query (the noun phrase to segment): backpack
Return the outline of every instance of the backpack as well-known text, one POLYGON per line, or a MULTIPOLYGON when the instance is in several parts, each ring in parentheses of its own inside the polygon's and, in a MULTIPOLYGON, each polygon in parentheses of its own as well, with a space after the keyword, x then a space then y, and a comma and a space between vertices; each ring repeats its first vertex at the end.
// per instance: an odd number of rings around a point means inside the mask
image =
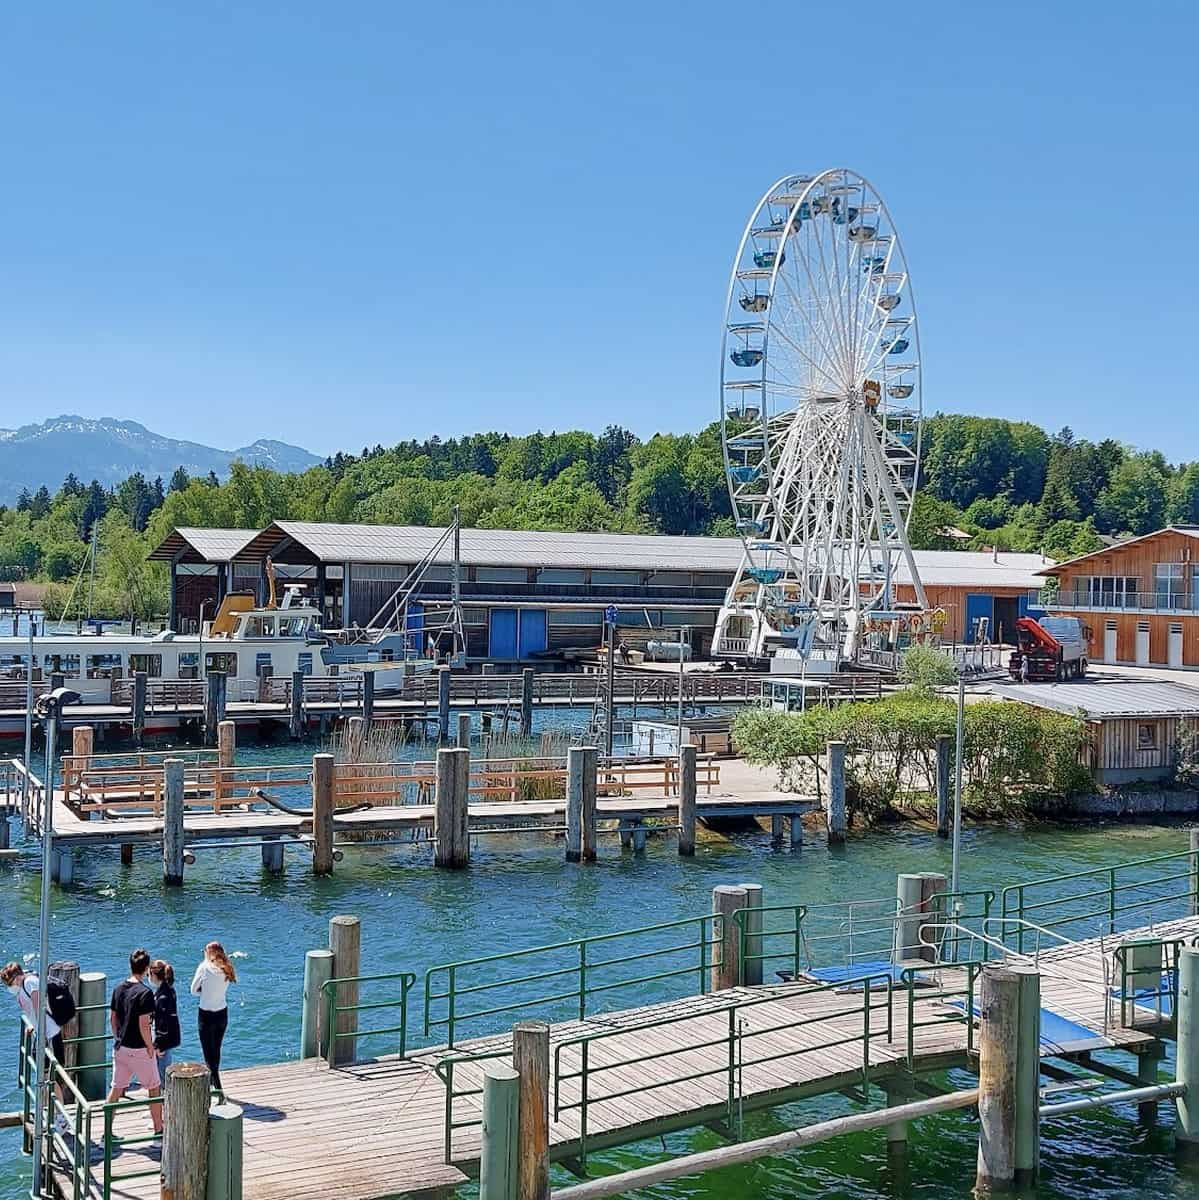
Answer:
POLYGON ((60 979, 51 977, 47 979, 46 988, 47 1011, 53 1019, 60 1027, 65 1026, 74 1019, 77 1013, 76 1003, 65 983, 60 979))

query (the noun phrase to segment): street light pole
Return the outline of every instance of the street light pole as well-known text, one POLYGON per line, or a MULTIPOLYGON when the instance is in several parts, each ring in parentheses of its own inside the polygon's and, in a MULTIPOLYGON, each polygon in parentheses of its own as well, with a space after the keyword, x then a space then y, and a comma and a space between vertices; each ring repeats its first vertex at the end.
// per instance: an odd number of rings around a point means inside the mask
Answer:
POLYGON ((677 717, 677 732, 676 741, 677 751, 681 754, 683 741, 684 699, 684 651, 685 637, 689 637, 690 630, 689 626, 682 626, 679 632, 679 663, 677 717))
POLYGON ((960 877, 960 843, 962 812, 962 783, 963 775, 965 684, 964 674, 959 673, 958 682, 956 728, 954 801, 952 843, 951 892, 955 895, 959 891, 960 877))
POLYGON ((607 646, 607 704, 605 738, 606 756, 610 760, 613 752, 615 695, 614 684, 615 674, 616 616, 615 609, 610 606, 606 612, 608 633, 607 646))

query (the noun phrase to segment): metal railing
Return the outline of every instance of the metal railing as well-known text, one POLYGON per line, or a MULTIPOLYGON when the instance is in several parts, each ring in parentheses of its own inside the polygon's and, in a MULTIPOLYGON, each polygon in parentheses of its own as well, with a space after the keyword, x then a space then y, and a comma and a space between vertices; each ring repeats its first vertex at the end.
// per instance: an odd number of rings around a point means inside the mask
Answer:
POLYGON ((318 1032, 318 1043, 326 1049, 325 1058, 331 1066, 338 1061, 337 1047, 340 1040, 353 1040, 383 1036, 396 1036, 398 1040, 397 1053, 400 1058, 406 1057, 408 1042, 408 1001, 410 992, 417 982, 416 974, 408 972, 394 972, 379 974, 333 978, 322 984, 322 1010, 324 1025, 318 1032), (359 988, 364 984, 377 985, 384 983, 396 983, 399 987, 399 997, 391 999, 339 1004, 339 990, 350 985, 359 988), (398 1023, 380 1027, 360 1028, 355 1018, 352 1028, 343 1030, 338 1028, 342 1014, 352 1014, 398 1011, 398 1023))
POLYGON ((40 815, 44 806, 44 787, 41 779, 17 757, 0 761, 0 778, 3 790, 3 802, 0 806, 4 813, 19 812, 26 833, 40 833, 40 815))
POLYGON ((1175 1028, 1178 996, 1178 960, 1181 947, 1192 943, 1188 938, 1174 938, 1155 941, 1124 942, 1115 948, 1114 955, 1119 974, 1118 1002, 1120 1011, 1120 1024, 1125 1028, 1145 1028, 1152 1031, 1169 1030, 1175 1028), (1148 1019, 1138 1019, 1137 1009, 1147 1014, 1148 1019), (1151 962, 1147 961, 1149 953, 1154 951, 1151 962))
POLYGON ((713 950, 723 935, 723 917, 713 914, 434 966, 425 973, 424 1030, 426 1038, 444 1027, 447 1046, 454 1047, 463 1027, 504 1015, 533 1013, 546 1019, 583 1018, 609 1007, 613 997, 640 999, 638 992, 648 984, 666 981, 694 981, 695 986, 683 994, 706 993, 714 959, 713 950))
MULTIPOLYGON (((1135 923, 1146 924, 1194 913, 1199 895, 1199 855, 1187 850, 1011 885, 1001 891, 1001 913, 1004 918, 1017 918, 1050 929, 1070 928, 1072 940, 1114 933, 1135 923)), ((1024 951, 1026 929, 1017 925, 1014 933, 1017 951, 1024 951)))
POLYGON ((1144 591, 1128 592, 1073 590, 1060 592, 1046 602, 1050 607, 1089 610, 1132 610, 1146 612, 1199 612, 1199 594, 1189 594, 1184 591, 1144 591))
POLYGON ((907 967, 900 972, 898 983, 906 995, 907 1016, 906 1027, 908 1069, 915 1067, 917 1030, 952 1024, 965 1025, 967 1054, 975 1048, 975 997, 977 977, 984 963, 969 960, 952 964, 950 970, 931 964, 929 968, 907 967), (929 1012, 928 1016, 921 1016, 921 1012, 929 1012))

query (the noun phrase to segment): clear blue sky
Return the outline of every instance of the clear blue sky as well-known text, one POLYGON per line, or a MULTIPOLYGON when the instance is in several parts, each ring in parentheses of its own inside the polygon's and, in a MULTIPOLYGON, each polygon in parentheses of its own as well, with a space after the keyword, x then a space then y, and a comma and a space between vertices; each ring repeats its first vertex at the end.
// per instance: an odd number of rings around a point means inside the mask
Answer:
POLYGON ((15 5, 5 14, 0 112, 5 177, 0 227, 0 426, 71 412, 134 418, 162 432, 231 447, 271 435, 324 452, 430 434, 626 425, 641 433, 698 428, 716 415, 719 336, 727 274, 744 220, 761 191, 781 174, 848 164, 879 185, 903 234, 921 312, 926 408, 1003 415, 1164 449, 1172 459, 1199 457, 1193 355, 1199 309, 1197 5, 1182 2, 740 6, 728 3, 415 4, 411 2, 62 5, 15 5))

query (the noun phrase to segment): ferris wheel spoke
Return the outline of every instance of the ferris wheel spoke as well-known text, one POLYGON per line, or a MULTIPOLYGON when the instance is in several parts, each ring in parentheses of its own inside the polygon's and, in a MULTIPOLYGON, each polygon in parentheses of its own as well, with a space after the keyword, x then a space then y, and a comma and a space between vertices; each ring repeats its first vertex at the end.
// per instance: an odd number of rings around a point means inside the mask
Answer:
POLYGON ((799 313, 803 318, 805 327, 810 331, 813 341, 819 342, 820 347, 828 362, 835 362, 837 357, 827 337, 827 332, 824 327, 812 321, 806 307, 802 303, 790 279, 780 273, 784 288, 787 290, 791 306, 788 313, 799 313))

